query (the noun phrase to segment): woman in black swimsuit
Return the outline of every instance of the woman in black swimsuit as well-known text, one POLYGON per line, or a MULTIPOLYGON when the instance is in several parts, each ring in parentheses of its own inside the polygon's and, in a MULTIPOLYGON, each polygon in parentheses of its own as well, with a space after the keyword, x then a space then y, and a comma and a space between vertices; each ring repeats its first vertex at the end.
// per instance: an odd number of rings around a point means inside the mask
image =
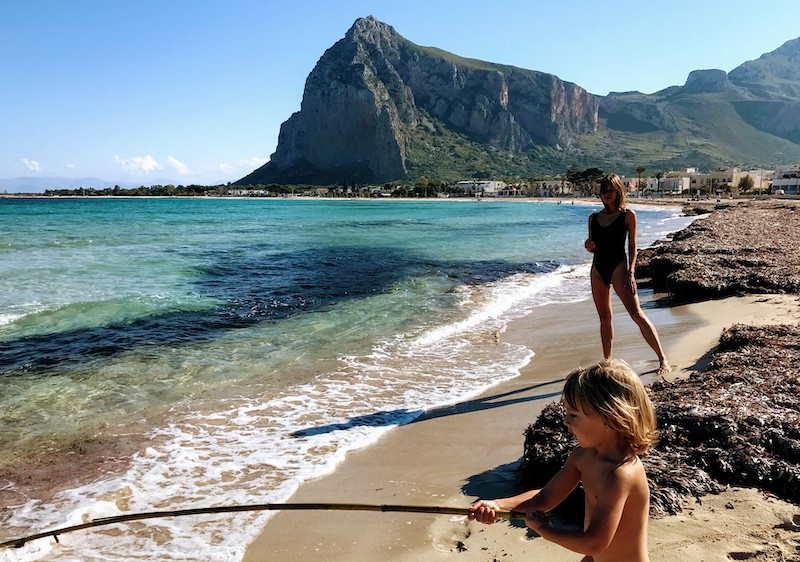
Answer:
POLYGON ((633 320, 639 327, 645 340, 656 353, 659 360, 659 374, 670 372, 670 366, 662 348, 656 329, 641 309, 637 293, 634 271, 637 256, 636 233, 636 217, 634 211, 626 207, 625 189, 618 175, 610 174, 600 180, 600 195, 605 209, 589 216, 589 237, 585 243, 586 249, 594 254, 591 276, 592 295, 600 318, 603 353, 606 359, 611 359, 613 346, 613 330, 611 297, 610 290, 612 286, 633 320), (626 235, 628 240, 628 251, 626 256, 625 247, 626 235))

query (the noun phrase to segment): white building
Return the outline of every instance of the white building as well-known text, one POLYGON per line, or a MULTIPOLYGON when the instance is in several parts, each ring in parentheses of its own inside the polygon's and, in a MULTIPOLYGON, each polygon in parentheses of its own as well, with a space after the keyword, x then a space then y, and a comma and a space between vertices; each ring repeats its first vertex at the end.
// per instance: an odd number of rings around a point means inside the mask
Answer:
POLYGON ((713 172, 705 173, 696 173, 690 174, 691 182, 691 189, 692 193, 702 192, 707 193, 723 191, 736 188, 744 177, 749 176, 752 180, 752 192, 761 192, 765 190, 769 184, 771 171, 760 169, 743 170, 739 168, 735 168, 719 169, 713 172))
POLYGON ((772 179, 772 185, 771 192, 774 194, 800 195, 800 164, 793 164, 785 166, 779 166, 774 173, 772 179))
POLYGON ((501 191, 505 190, 507 186, 505 182, 492 180, 463 180, 456 183, 456 191, 463 193, 470 196, 477 196, 496 197, 501 191))
POLYGON ((665 195, 670 196, 682 196, 689 193, 690 185, 690 177, 685 175, 678 175, 674 173, 670 173, 663 178, 647 178, 647 187, 651 192, 657 196, 665 195))
POLYGON ((641 182, 643 187, 641 190, 639 187, 639 178, 635 177, 620 176, 621 181, 628 194, 637 194, 642 191, 644 191, 644 188, 647 184, 647 178, 642 178, 641 182))
POLYGON ((734 176, 740 170, 737 168, 729 168, 727 169, 719 169, 712 172, 702 173, 695 173, 690 175, 690 186, 692 194, 703 193, 710 194, 719 191, 724 191, 726 187, 734 185, 734 176))
POLYGON ((237 197, 260 197, 264 196, 269 195, 269 191, 261 189, 229 189, 226 194, 237 197))

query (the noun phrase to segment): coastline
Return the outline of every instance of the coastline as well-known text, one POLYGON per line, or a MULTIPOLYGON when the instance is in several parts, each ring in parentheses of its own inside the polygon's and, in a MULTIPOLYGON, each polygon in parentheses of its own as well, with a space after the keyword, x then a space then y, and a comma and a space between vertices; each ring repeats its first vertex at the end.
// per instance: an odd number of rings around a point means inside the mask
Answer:
MULTIPOLYGON (((467 506, 477 497, 494 497, 515 491, 514 469, 522 448, 522 433, 546 404, 557 398, 561 379, 573 368, 601 359, 592 302, 544 306, 511 324, 501 338, 511 342, 540 341, 535 357, 516 379, 503 383, 474 399, 428 415, 421 421, 399 427, 371 447, 351 453, 333 474, 303 485, 290 501, 318 501, 467 506)), ((260 535, 248 548, 244 561, 299 560, 311 554, 324 554, 327 560, 439 560, 454 556, 465 562, 499 559, 502 555, 541 556, 548 560, 577 560, 576 554, 541 539, 530 539, 525 529, 502 523, 487 528, 457 517, 390 514, 309 512, 304 514, 278 513, 268 522, 260 535)), ((672 377, 686 376, 701 369, 707 352, 715 346, 722 328, 738 322, 761 324, 800 319, 796 296, 748 296, 669 307, 660 306, 659 295, 643 294, 643 306, 657 327, 669 356, 677 366, 672 377)), ((719 524, 734 531, 739 527, 751 528, 754 520, 764 527, 782 525, 797 506, 771 499, 755 503, 753 491, 744 489, 693 504, 689 502, 683 514, 650 521, 651 560, 674 560, 676 552, 684 552, 686 560, 701 560, 691 556, 718 552, 723 560, 729 551, 747 551, 752 540, 741 542, 720 541, 713 530, 719 524), (721 498, 723 505, 745 503, 749 508, 710 512, 721 498), (693 521, 692 529, 681 528, 680 521, 693 521)), ((650 383, 657 363, 628 318, 615 302, 618 356, 626 359, 650 383)), ((793 535, 787 527, 783 541, 789 545, 793 535)))
MULTIPOLYGON (((477 362, 466 356, 463 368, 458 347, 463 338, 452 338, 456 346, 454 354, 437 339, 426 351, 416 347, 400 355, 402 365, 411 371, 413 383, 415 373, 444 377, 450 391, 435 393, 436 387, 421 402, 441 404, 464 397, 459 404, 426 412, 423 417, 399 427, 388 422, 382 439, 372 446, 345 455, 347 440, 358 437, 361 426, 313 423, 307 415, 301 424, 291 424, 290 429, 320 427, 334 438, 328 443, 321 443, 312 453, 335 454, 338 462, 330 462, 317 475, 342 468, 343 474, 326 477, 303 486, 294 498, 287 498, 297 484, 284 488, 281 498, 263 498, 262 491, 277 488, 265 476, 279 468, 282 477, 296 468, 313 466, 314 458, 296 459, 290 455, 284 456, 279 443, 259 439, 270 434, 272 420, 284 420, 282 407, 262 399, 265 423, 248 416, 237 416, 244 409, 226 408, 224 417, 240 424, 260 445, 250 447, 235 443, 229 448, 214 449, 208 457, 211 467, 224 466, 228 457, 236 460, 228 466, 243 466, 247 469, 234 474, 244 476, 241 487, 231 485, 227 478, 221 481, 227 488, 224 492, 204 491, 204 486, 215 483, 205 478, 194 478, 188 473, 172 480, 186 485, 185 497, 190 501, 200 497, 233 499, 228 492, 239 492, 235 499, 243 504, 256 501, 296 501, 302 493, 311 501, 354 501, 353 494, 365 503, 407 503, 464 507, 477 496, 495 496, 507 493, 515 483, 514 466, 522 450, 524 429, 535 419, 539 410, 558 397, 562 377, 577 365, 596 361, 600 356, 596 315, 590 300, 565 305, 550 305, 532 309, 525 305, 525 316, 504 327, 505 322, 492 324, 490 330, 476 332, 475 342, 471 340, 470 351, 476 353, 477 362), (478 380, 482 389, 493 382, 497 385, 479 396, 474 394, 478 380), (436 363, 426 361, 428 350, 445 359, 436 363), (531 347, 538 354, 527 366, 520 367, 531 358, 525 347, 531 347), (521 369, 525 378, 514 375, 521 369), (277 459, 279 464, 272 464, 269 459, 277 459), (498 382, 501 375, 505 382, 498 382)), ((478 560, 488 546, 477 542, 477 537, 488 537, 484 527, 467 527, 463 521, 441 516, 350 513, 330 513, 304 514, 303 519, 282 517, 289 531, 280 535, 292 544, 275 555, 276 542, 267 542, 266 556, 259 554, 256 559, 291 559, 299 550, 331 558, 331 547, 343 559, 429 559, 431 545, 435 551, 463 555, 472 550, 478 560), (321 533, 336 522, 340 522, 337 530, 322 539, 321 533), (364 530, 370 531, 369 544, 363 536, 364 530), (371 554, 364 556, 361 549, 368 549, 371 554), (349 539, 352 546, 339 544, 349 539), (352 521, 364 522, 353 527, 352 521)), ((688 338, 688 345, 694 346, 699 338, 694 328, 708 327, 709 350, 720 335, 716 326, 707 324, 692 307, 677 307, 674 299, 668 299, 647 289, 642 291, 642 299, 650 317, 658 326, 667 346, 667 337, 678 340, 674 345, 682 349, 681 339, 688 338)), ((257 524, 243 515, 227 520, 225 533, 208 534, 205 549, 194 553, 204 559, 239 560, 248 543, 261 529, 264 519, 257 524), (237 526, 247 530, 237 537, 237 533, 227 531, 237 526), (222 549, 215 550, 218 545, 225 545, 225 556, 221 556, 222 549)), ((615 302, 618 333, 617 344, 618 356, 628 360, 648 381, 652 380, 656 363, 619 304, 615 302)), ((341 393, 322 390, 316 394, 324 398, 341 396, 347 407, 361 408, 358 413, 368 420, 385 413, 380 402, 352 398, 363 395, 355 388, 358 378, 345 371, 341 379, 345 390, 341 393)), ((97 467, 102 470, 105 462, 103 455, 110 452, 117 458, 121 456, 116 448, 130 446, 128 437, 113 440, 113 451, 89 434, 85 442, 81 433, 79 446, 66 451, 81 463, 97 461, 97 467)), ((43 475, 49 477, 91 477, 86 472, 72 473, 52 455, 43 453, 48 459, 47 466, 33 467, 23 460, 18 463, 20 474, 37 480, 43 475), (58 465, 59 471, 46 470, 58 465)), ((798 306, 790 300, 785 308, 767 317, 780 300, 759 296, 756 301, 767 306, 763 320, 774 322, 783 320, 798 306)), ((527 537, 525 530, 504 526, 492 526, 492 532, 502 532, 491 547, 500 553, 508 540, 507 531, 527 537)), ((199 433, 181 441, 180 446, 167 449, 183 454, 205 444, 199 433)), ((213 522, 199 521, 179 530, 196 539, 213 527, 213 522)), ((671 217, 643 238, 649 242, 677 227, 669 227, 675 215, 672 207, 667 215, 671 217)), ((576 298, 588 299, 583 273, 569 278, 577 281, 578 291, 567 290, 567 301, 576 298)), ((137 511, 124 481, 116 508, 125 511, 137 511)), ((223 345, 225 363, 231 372, 238 372, 236 365, 244 365, 240 372, 248 372, 248 362, 236 362, 237 356, 229 357, 229 346, 223 345)), ((180 463, 169 464, 160 459, 149 464, 158 478, 171 476, 163 470, 164 466, 184 466, 180 463)), ((732 317, 742 317, 748 322, 755 310, 740 310, 742 303, 733 299, 732 317)), ((131 538, 125 537, 126 545, 135 545, 129 552, 140 552, 142 543, 136 543, 142 531, 131 528, 131 538)), ((694 363, 678 364, 686 372, 696 372, 709 358, 707 353, 694 363)), ((298 404, 312 403, 317 389, 303 389, 298 395, 298 404)), ((85 544, 81 546, 91 559, 106 547, 99 539, 97 545, 85 544)), ((204 408, 189 413, 187 426, 196 427, 203 419, 204 408)), ((326 402, 316 410, 328 416, 336 410, 326 402)), ((386 391, 390 378, 372 378, 380 383, 380 396, 386 391)), ((137 471, 126 482, 139 482, 147 472, 137 471)), ((371 306, 369 318, 384 318, 393 315, 375 314, 379 309, 371 306)), ((260 353, 254 365, 260 372, 266 364, 260 353)), ((103 516, 108 512, 88 511, 82 517, 103 516)), ((586 206, 572 209, 571 215, 583 216, 586 206)), ((78 538, 81 542, 104 537, 95 534, 78 538)), ((492 244, 503 248, 507 239, 503 237, 492 244)), ((465 259, 482 254, 470 248, 465 259)), ((704 231, 701 237, 715 240, 720 238, 704 231)), ((737 506, 740 500, 734 498, 722 506, 728 511, 727 503, 737 506)), ((784 518, 774 526, 784 526, 793 518, 784 518)), ((165 539, 158 544, 173 545, 179 541, 165 539)), ((321 340, 313 349, 324 349, 327 343, 321 340)), ((103 506, 106 499, 91 492, 87 497, 99 497, 103 506)), ((25 424, 16 424, 20 431, 30 431, 25 424)), ((581 238, 582 232, 571 232, 572 239, 581 238)), ((789 382, 788 371, 776 369, 789 382)), ((65 547, 55 556, 70 555, 65 547)), ((536 540, 538 548, 544 548, 548 543, 536 540)), ((159 558, 160 548, 155 548, 152 558, 159 558)), ((4 487, 4 493, 14 493, 14 488, 4 487)), ((421 213, 426 205, 412 206, 421 213)), ((516 317, 523 312, 515 307, 516 313, 509 316, 516 317)), ((685 510, 699 513, 690 504, 685 510)), ((764 357, 757 350, 750 357, 764 357)), ((765 217, 761 216, 756 222, 764 225, 765 217)), ((711 301, 714 310, 721 300, 711 301)), ((780 404, 795 403, 791 398, 786 402, 774 402, 780 404)), ((52 514, 57 510, 41 505, 52 514)), ((524 205, 513 210, 526 212, 524 205)), ((758 386, 758 394, 764 393, 763 386, 758 386)), ((673 363, 681 360, 673 353, 673 363)), ((254 393, 241 393, 251 399, 254 393)), ((704 505, 713 503, 713 499, 703 501, 704 505)), ((237 283, 236 290, 241 291, 244 287, 237 283)), ((120 549, 122 545, 112 545, 111 549, 120 549)), ((660 247, 682 244, 674 242, 660 247)), ((474 214, 478 207, 469 206, 474 214)), ((531 541, 525 538, 525 549, 531 541)), ((724 210, 711 216, 724 215, 724 210)), ((414 415, 423 410, 416 407, 414 415)), ((480 211, 490 211, 491 205, 480 211)), ((800 413, 800 403, 794 409, 800 413)), ((508 212, 514 204, 503 209, 508 212)), ((229 265, 240 265, 237 260, 229 265)), ((129 390, 132 385, 121 385, 129 390)), ((412 420, 413 414, 403 419, 412 420)), ((704 212, 693 208, 688 211, 704 212)), ((67 421, 61 416, 59 423, 67 421)), ((249 349, 259 346, 242 346, 249 349)), ((210 426, 216 428, 216 420, 210 426)), ((800 440, 800 434, 792 436, 800 440)))
MULTIPOLYGON (((536 342, 536 355, 517 378, 494 387, 478 398, 427 414, 416 422, 396 428, 371 447, 351 453, 334 473, 303 485, 289 501, 312 502, 320 501, 465 506, 478 497, 496 497, 516 491, 514 470, 522 451, 523 433, 545 405, 558 398, 561 379, 572 369, 601 359, 596 313, 590 300, 577 303, 544 306, 511 323, 500 339, 514 343, 536 342)), ((307 512, 301 515, 280 512, 270 519, 257 539, 248 546, 244 561, 299 560, 314 555, 333 561, 399 560, 404 561, 454 559, 466 562, 528 557, 557 561, 578 560, 580 556, 539 538, 535 539, 516 524, 478 525, 457 517, 391 514, 307 512)), ((796 554, 799 507, 752 489, 735 488, 718 495, 686 500, 682 514, 651 520, 649 537, 651 561, 733 559, 785 560, 796 554)), ((702 371, 723 329, 737 323, 753 324, 800 323, 800 302, 797 295, 748 295, 684 304, 670 303, 663 295, 642 291, 642 305, 659 331, 663 345, 675 367, 670 380, 702 371)), ((654 381, 657 362, 615 297, 616 356, 627 360, 647 383, 654 381)))

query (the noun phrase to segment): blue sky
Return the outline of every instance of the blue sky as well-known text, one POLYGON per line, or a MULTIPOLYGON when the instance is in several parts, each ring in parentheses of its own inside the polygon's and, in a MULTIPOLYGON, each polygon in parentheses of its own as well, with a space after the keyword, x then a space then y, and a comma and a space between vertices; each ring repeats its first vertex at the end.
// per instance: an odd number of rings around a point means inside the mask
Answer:
POLYGON ((0 0, 0 179, 30 176, 94 177, 121 183, 149 184, 166 178, 180 184, 233 182, 267 161, 276 146, 280 124, 300 108, 305 79, 325 50, 341 38, 357 18, 373 15, 418 45, 435 46, 460 55, 551 73, 601 95, 614 91, 637 90, 649 93, 684 82, 690 70, 716 68, 728 71, 799 36, 800 0, 673 0, 666 2, 643 0, 500 0, 486 1, 250 0, 0 0))

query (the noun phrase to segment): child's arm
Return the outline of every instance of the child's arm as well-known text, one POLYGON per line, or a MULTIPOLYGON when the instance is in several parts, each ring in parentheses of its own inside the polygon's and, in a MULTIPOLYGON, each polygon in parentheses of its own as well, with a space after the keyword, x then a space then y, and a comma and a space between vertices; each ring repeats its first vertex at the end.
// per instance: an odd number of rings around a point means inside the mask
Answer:
POLYGON ((631 492, 632 480, 622 471, 614 471, 609 476, 599 490, 597 497, 590 513, 588 526, 584 529, 554 527, 541 511, 529 510, 525 524, 543 537, 568 549, 580 553, 593 556, 606 550, 616 535, 622 516, 625 505, 631 492))
POLYGON ((494 523, 496 519, 496 510, 505 510, 523 511, 531 509, 542 511, 549 511, 559 504, 576 487, 580 480, 580 473, 576 464, 576 451, 573 451, 568 458, 561 470, 540 490, 531 490, 516 496, 494 500, 479 500, 472 504, 471 509, 470 520, 474 519, 486 524, 494 523))

